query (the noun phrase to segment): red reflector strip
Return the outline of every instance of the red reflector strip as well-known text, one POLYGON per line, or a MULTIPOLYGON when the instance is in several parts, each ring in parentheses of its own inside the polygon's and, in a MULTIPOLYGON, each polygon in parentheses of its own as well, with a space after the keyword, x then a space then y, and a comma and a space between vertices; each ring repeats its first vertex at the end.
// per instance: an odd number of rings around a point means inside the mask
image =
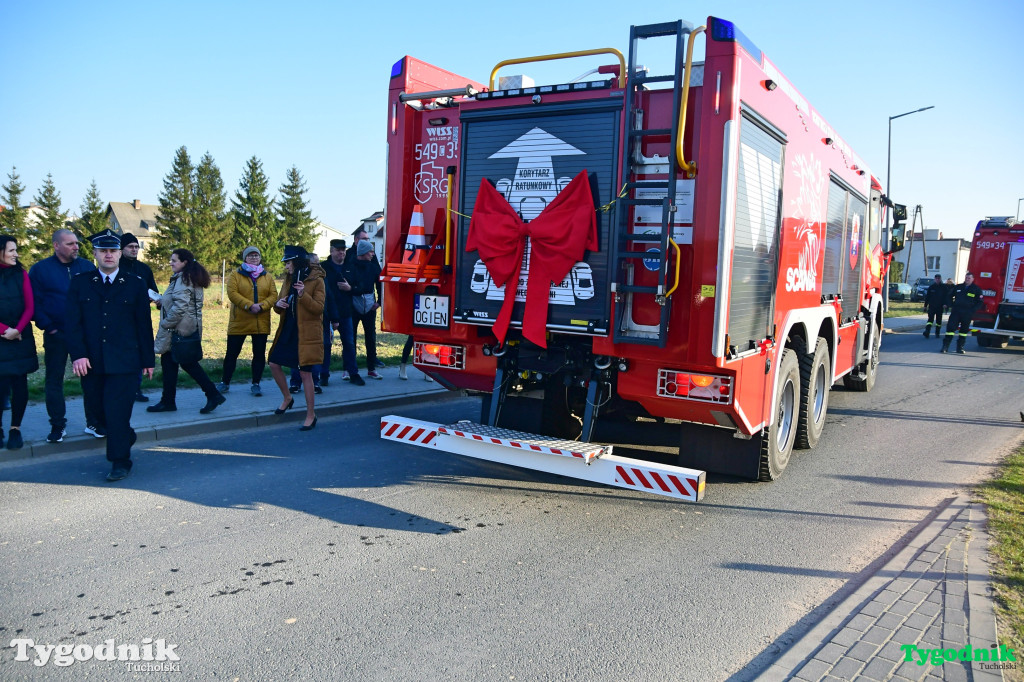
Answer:
POLYGON ((653 487, 647 480, 644 476, 642 471, 634 467, 632 470, 633 473, 643 486, 649 489, 653 489, 653 487))
POLYGON ((626 484, 632 486, 636 485, 629 476, 625 470, 621 465, 616 466, 616 470, 619 475, 626 484))
POLYGON ((671 492, 671 489, 666 484, 661 477, 657 472, 653 471, 649 472, 651 476, 664 492, 671 492))
POLYGON ((382 438, 397 440, 402 440, 422 444, 428 444, 434 439, 437 434, 434 430, 423 427, 403 424, 400 422, 390 422, 382 421, 381 426, 382 438))

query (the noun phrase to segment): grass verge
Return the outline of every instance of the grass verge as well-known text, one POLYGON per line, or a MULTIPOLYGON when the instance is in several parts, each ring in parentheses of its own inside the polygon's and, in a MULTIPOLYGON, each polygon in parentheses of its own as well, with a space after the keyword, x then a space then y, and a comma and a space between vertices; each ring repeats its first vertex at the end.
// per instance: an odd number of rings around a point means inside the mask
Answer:
POLYGON ((888 318, 922 314, 924 313, 923 303, 919 302, 901 301, 894 301, 890 300, 888 309, 885 313, 884 317, 888 318))
MULTIPOLYGON (((981 499, 986 505, 994 559, 992 571, 999 642, 1019 652, 1024 652, 1024 444, 1004 460, 1001 471, 997 477, 983 484, 978 491, 981 499)), ((1015 671, 1003 671, 1007 680, 1024 680, 1024 670, 1019 668, 1015 671)))

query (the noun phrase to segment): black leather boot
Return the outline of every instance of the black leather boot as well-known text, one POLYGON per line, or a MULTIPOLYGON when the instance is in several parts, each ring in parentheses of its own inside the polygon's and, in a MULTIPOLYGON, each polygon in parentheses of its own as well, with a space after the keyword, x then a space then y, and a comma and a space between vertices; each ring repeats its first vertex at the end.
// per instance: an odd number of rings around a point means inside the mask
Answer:
POLYGON ((213 411, 221 404, 226 403, 226 398, 218 392, 207 396, 207 402, 205 406, 198 411, 202 414, 207 414, 213 411))

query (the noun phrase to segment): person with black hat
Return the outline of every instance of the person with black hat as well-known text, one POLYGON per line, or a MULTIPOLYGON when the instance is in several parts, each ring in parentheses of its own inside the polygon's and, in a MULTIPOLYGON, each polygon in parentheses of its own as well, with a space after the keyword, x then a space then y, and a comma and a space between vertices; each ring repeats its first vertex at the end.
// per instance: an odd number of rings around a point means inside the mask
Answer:
POLYGON ((67 295, 66 316, 66 339, 74 373, 81 378, 85 397, 97 406, 107 433, 106 456, 112 467, 106 480, 115 481, 125 478, 132 467, 130 450, 137 437, 130 424, 139 370, 151 378, 154 370, 153 331, 146 285, 138 276, 119 271, 120 237, 108 229, 90 237, 99 270, 80 274, 72 279, 67 295))
MULTIPOLYGON (((141 246, 137 238, 131 233, 123 233, 120 238, 121 250, 121 257, 119 263, 120 270, 137 275, 143 280, 146 285, 151 298, 159 293, 152 270, 147 264, 138 259, 138 256, 141 246)), ((149 398, 142 393, 141 388, 142 373, 139 374, 139 386, 135 396, 136 402, 148 402, 149 398)))
POLYGON ((362 387, 366 383, 359 374, 356 362, 356 350, 352 314, 352 304, 351 287, 345 279, 343 272, 346 259, 346 242, 342 239, 330 240, 330 257, 323 264, 326 274, 327 289, 333 293, 332 327, 338 332, 342 347, 343 369, 341 379, 362 387))
MULTIPOLYGON (((64 391, 64 379, 69 356, 65 333, 66 298, 71 281, 77 274, 96 271, 95 265, 87 259, 79 257, 79 242, 75 233, 67 229, 59 229, 53 233, 52 242, 54 254, 32 265, 28 272, 35 300, 35 324, 43 333, 44 362, 46 371, 45 384, 45 401, 51 429, 46 441, 52 443, 62 442, 66 434, 66 405, 64 391)), ((101 418, 97 409, 87 400, 83 400, 87 433, 101 439, 104 435, 99 423, 101 418)))
POLYGON ((312 372, 313 366, 321 362, 323 355, 323 320, 325 297, 324 271, 318 264, 309 264, 308 253, 300 246, 286 245, 283 260, 285 264, 286 275, 281 289, 283 296, 275 303, 274 310, 281 317, 269 355, 271 372, 283 396, 281 405, 274 414, 282 414, 293 406, 294 399, 289 392, 288 385, 282 366, 299 368, 306 405, 306 418, 300 430, 307 431, 314 429, 317 422, 315 411, 312 372))

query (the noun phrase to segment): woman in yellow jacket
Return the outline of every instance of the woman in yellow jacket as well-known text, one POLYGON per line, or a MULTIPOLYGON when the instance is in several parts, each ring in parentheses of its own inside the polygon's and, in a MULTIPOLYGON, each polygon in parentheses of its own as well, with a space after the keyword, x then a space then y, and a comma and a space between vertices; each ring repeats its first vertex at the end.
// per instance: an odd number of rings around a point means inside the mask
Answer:
POLYGON ((231 304, 227 335, 227 348, 223 362, 221 382, 216 386, 221 393, 228 392, 239 354, 247 336, 252 340, 252 366, 251 392, 253 396, 262 396, 260 384, 266 363, 266 347, 271 325, 270 312, 277 298, 277 289, 273 278, 261 265, 261 253, 256 246, 248 246, 243 250, 241 267, 229 274, 227 282, 227 294, 231 304))
POLYGON ((274 305, 274 312, 281 316, 269 357, 271 372, 283 396, 282 403, 274 414, 282 414, 294 404, 282 366, 299 367, 306 404, 306 418, 300 430, 307 431, 314 429, 317 422, 314 406, 314 389, 312 377, 312 366, 323 361, 323 322, 325 295, 324 270, 317 264, 310 264, 307 253, 301 246, 285 246, 283 262, 287 273, 282 286, 282 296, 274 305))

